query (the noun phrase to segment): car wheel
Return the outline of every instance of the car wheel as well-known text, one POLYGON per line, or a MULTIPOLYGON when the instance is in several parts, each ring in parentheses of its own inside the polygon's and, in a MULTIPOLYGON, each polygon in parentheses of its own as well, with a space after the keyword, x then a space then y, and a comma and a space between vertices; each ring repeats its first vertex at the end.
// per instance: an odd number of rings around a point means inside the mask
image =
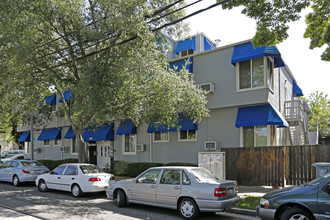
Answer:
POLYGON ((126 195, 124 191, 122 190, 118 190, 117 192, 116 203, 118 207, 124 207, 126 204, 126 195))
POLYGON ((185 198, 181 200, 179 204, 179 212, 182 218, 183 217, 185 219, 192 219, 196 217, 198 215, 199 211, 198 207, 194 200, 190 198, 185 198))
POLYGON ((287 209, 281 216, 280 220, 297 220, 295 219, 302 220, 312 220, 315 218, 312 215, 305 210, 300 208, 289 208, 291 209, 287 209))
POLYGON ((82 195, 82 191, 79 185, 75 184, 74 184, 71 189, 72 195, 76 197, 80 197, 82 195))
POLYGON ((17 175, 14 175, 13 178, 13 184, 14 186, 18 186, 20 183, 19 179, 17 175))
POLYGON ((38 184, 38 190, 41 192, 45 192, 49 189, 48 188, 44 180, 40 180, 38 184))

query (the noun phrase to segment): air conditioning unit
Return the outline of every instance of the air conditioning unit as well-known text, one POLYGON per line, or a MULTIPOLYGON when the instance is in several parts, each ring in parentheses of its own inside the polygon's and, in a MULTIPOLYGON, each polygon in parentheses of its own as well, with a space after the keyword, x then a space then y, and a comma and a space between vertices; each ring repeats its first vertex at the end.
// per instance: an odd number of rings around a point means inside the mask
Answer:
POLYGON ((141 152, 146 151, 146 145, 144 144, 136 144, 136 150, 137 152, 141 152))
POLYGON ((217 148, 217 142, 215 141, 205 141, 204 143, 204 147, 206 151, 216 150, 217 148))
POLYGON ((214 83, 204 83, 206 84, 201 84, 200 86, 205 92, 210 93, 214 93, 214 83))

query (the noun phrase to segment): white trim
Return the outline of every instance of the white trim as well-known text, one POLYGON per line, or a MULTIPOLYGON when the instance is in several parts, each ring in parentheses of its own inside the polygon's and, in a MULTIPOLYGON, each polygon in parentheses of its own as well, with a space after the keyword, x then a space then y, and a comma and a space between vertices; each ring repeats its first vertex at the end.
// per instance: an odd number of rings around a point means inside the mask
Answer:
POLYGON ((73 145, 74 143, 72 142, 76 142, 75 139, 76 138, 72 138, 70 141, 70 151, 71 155, 78 155, 78 149, 76 149, 76 152, 73 152, 73 145))
POLYGON ((168 143, 170 138, 170 136, 169 132, 154 132, 153 134, 152 132, 152 137, 153 143, 168 143), (155 140, 155 133, 161 133, 161 140, 155 140), (168 140, 167 138, 167 140, 163 140, 162 135, 163 133, 167 133, 168 140))
MULTIPOLYGON (((178 142, 186 142, 197 141, 197 135, 197 130, 193 130, 195 131, 195 136, 196 138, 194 139, 180 139, 180 132, 182 131, 178 131, 178 142)), ((188 134, 189 130, 185 130, 187 132, 187 136, 188 138, 188 134)))
POLYGON ((50 145, 50 140, 42 140, 44 148, 45 147, 49 147, 50 145), (45 144, 45 141, 48 141, 48 144, 45 144))
POLYGON ((61 146, 61 139, 56 139, 53 140, 54 146, 61 146), (56 144, 55 145, 56 140, 57 140, 58 143, 56 144))
POLYGON ((132 142, 132 147, 134 148, 134 152, 125 152, 125 136, 127 135, 123 134, 122 137, 122 155, 136 155, 136 150, 137 136, 136 134, 132 135, 133 134, 127 134, 129 135, 129 139, 131 140, 131 136, 134 140, 133 144, 132 142))

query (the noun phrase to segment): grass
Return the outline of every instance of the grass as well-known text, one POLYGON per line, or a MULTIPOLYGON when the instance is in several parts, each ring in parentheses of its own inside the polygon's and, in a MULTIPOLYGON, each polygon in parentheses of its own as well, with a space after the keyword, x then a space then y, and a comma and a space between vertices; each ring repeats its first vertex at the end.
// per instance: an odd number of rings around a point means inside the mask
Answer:
POLYGON ((242 198, 241 198, 239 202, 238 208, 254 210, 256 210, 256 206, 258 206, 260 202, 261 197, 259 196, 247 196, 242 198))

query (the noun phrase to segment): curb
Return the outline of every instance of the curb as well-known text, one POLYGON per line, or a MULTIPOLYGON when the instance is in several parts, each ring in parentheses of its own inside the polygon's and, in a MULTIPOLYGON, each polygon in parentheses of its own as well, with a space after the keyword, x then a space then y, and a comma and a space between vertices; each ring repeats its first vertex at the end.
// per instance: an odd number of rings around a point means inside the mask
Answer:
POLYGON ((237 208, 232 208, 224 210, 227 212, 238 214, 252 216, 258 216, 257 212, 256 210, 252 210, 237 208))

